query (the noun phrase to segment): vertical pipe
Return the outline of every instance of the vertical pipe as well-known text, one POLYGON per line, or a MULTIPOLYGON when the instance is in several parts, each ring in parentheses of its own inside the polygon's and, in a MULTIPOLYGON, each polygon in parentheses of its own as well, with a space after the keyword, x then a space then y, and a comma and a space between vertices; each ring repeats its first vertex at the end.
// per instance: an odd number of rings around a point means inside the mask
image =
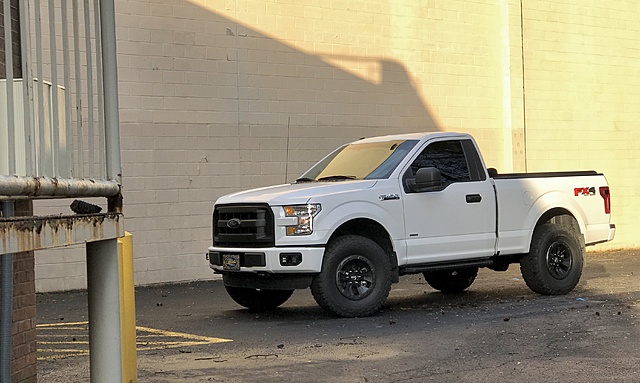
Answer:
POLYGON ((50 102, 51 112, 50 135, 52 139, 51 145, 52 155, 52 176, 57 178, 59 170, 59 149, 60 145, 59 136, 59 120, 58 97, 57 53, 56 36, 56 16, 54 0, 48 0, 49 18, 50 57, 51 63, 51 98, 50 102))
MULTIPOLYGON (((12 331, 12 310, 13 288, 13 254, 1 254, 1 261, 2 291, 0 314, 0 382, 10 382, 11 370, 12 331)), ((12 201, 6 202, 2 202, 2 211, 4 217, 10 217, 14 215, 14 204, 12 201)))
POLYGON ((20 1, 19 5, 21 40, 22 72, 23 74, 23 97, 25 152, 26 167, 25 165, 26 176, 34 176, 36 167, 35 155, 36 151, 35 144, 35 132, 33 111, 35 110, 33 103, 33 84, 31 64, 31 39, 30 41, 31 32, 30 25, 31 23, 29 1, 20 1))
POLYGON ((71 70, 70 68, 69 45, 68 41, 69 37, 68 26, 68 9, 67 0, 61 0, 61 13, 62 33, 63 55, 63 79, 65 106, 64 104, 65 120, 65 131, 66 151, 65 155, 66 161, 66 167, 62 167, 68 172, 64 175, 70 178, 75 176, 73 161, 73 144, 71 126, 71 119, 70 74, 71 70))
POLYGON ((511 88, 511 59, 509 21, 510 23, 509 12, 509 5, 507 0, 500 0, 500 10, 501 26, 500 30, 501 50, 501 61, 502 103, 503 152, 503 167, 506 172, 513 172, 514 168, 513 160, 514 156, 513 142, 513 138, 511 88))
POLYGON ((8 165, 9 175, 15 175, 16 171, 15 131, 13 88, 14 84, 13 73, 12 31, 10 1, 3 1, 4 23, 4 41, 6 76, 7 115, 8 139, 8 165))
POLYGON ((88 143, 89 169, 88 173, 89 177, 94 178, 95 165, 94 154, 94 143, 95 139, 94 126, 94 118, 93 114, 94 110, 93 101, 93 70, 91 42, 91 28, 89 2, 85 0, 84 5, 84 17, 86 54, 87 74, 87 114, 88 118, 87 122, 88 132, 88 143))
POLYGON ((79 29, 78 0, 73 0, 72 5, 72 9, 74 41, 74 61, 76 92, 76 116, 77 138, 78 164, 78 174, 74 176, 82 178, 84 177, 84 157, 82 107, 82 100, 81 75, 80 68, 81 70, 80 54, 79 29))
POLYGON ((101 26, 100 19, 100 11, 99 0, 94 0, 94 18, 95 32, 96 54, 96 77, 97 89, 98 123, 98 150, 99 156, 98 161, 99 167, 99 171, 98 175, 99 179, 104 179, 105 173, 105 163, 106 159, 105 150, 104 114, 103 76, 101 38, 100 30, 101 26))
POLYGON ((116 38, 115 17, 114 0, 100 0, 101 15, 103 76, 105 100, 105 124, 106 174, 108 180, 114 180, 121 184, 120 130, 119 128, 117 63, 116 50, 116 38))
POLYGON ((112 239, 87 243, 86 247, 88 298, 89 322, 90 374, 90 383, 122 382, 121 333, 120 328, 120 291, 118 253, 118 239, 112 239))
POLYGON ((38 139, 36 147, 37 166, 36 171, 36 175, 46 175, 45 168, 44 154, 45 150, 44 148, 45 138, 44 134, 45 130, 44 101, 44 84, 43 71, 42 52, 41 9, 39 0, 34 0, 35 20, 35 27, 36 33, 35 37, 36 43, 36 61, 37 83, 37 96, 38 104, 37 108, 38 114, 38 123, 36 128, 38 133, 38 139))

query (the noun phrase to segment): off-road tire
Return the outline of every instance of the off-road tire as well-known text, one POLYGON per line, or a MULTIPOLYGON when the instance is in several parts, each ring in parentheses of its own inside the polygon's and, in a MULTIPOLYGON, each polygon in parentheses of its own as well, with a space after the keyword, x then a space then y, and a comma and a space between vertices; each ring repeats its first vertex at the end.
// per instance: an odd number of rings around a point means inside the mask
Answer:
POLYGON ((566 225, 559 225, 551 223, 546 223, 535 229, 530 248, 530 252, 520 260, 521 273, 528 287, 534 292, 545 295, 560 295, 569 293, 577 284, 581 276, 584 262, 584 253, 581 243, 574 230, 570 230, 566 225))
POLYGON ((228 294, 236 303, 253 311, 258 312, 270 311, 278 307, 284 303, 290 298, 294 291, 295 290, 261 290, 250 288, 242 288, 229 286, 225 286, 228 294))
POLYGON ((441 270, 424 272, 423 275, 428 284, 433 288, 447 294, 457 294, 462 292, 468 288, 474 281, 478 273, 478 267, 474 267, 472 268, 468 268, 452 270, 441 270))
POLYGON ((345 235, 334 240, 328 245, 324 255, 321 273, 314 277, 311 286, 311 291, 314 298, 321 307, 337 316, 344 317, 362 317, 372 315, 379 311, 387 298, 391 286, 392 278, 390 258, 378 244, 372 240, 361 236, 353 235, 345 235))

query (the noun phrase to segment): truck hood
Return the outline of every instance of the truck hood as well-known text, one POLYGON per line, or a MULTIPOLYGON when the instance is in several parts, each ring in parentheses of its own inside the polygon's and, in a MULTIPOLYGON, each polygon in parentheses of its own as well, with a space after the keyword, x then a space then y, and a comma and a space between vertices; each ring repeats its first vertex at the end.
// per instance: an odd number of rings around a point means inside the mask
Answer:
POLYGON ((317 199, 327 195, 332 195, 353 192, 367 189, 373 187, 377 182, 377 180, 348 180, 350 181, 328 182, 313 182, 294 184, 288 184, 272 186, 244 191, 226 195, 219 198, 215 204, 244 203, 267 203, 272 206, 283 205, 304 204, 313 199, 317 199))

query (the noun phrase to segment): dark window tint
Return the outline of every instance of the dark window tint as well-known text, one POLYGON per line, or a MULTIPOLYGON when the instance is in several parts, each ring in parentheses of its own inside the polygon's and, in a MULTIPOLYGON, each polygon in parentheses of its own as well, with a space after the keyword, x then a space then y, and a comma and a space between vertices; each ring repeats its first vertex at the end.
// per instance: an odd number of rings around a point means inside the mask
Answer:
POLYGON ((447 184, 454 182, 462 182, 471 180, 468 167, 463 148, 460 141, 442 141, 429 144, 419 155, 414 161, 411 166, 412 177, 414 177, 419 168, 434 167, 438 169, 441 173, 444 183, 447 184))

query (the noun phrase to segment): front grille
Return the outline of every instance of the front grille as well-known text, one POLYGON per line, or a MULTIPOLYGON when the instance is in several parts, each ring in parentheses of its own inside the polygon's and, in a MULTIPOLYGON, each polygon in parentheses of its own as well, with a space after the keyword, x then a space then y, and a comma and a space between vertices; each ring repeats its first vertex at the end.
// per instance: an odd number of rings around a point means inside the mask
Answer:
POLYGON ((259 205, 219 205, 215 207, 213 217, 213 240, 214 246, 227 247, 269 247, 275 245, 274 232, 274 218, 270 207, 264 203, 259 205))

